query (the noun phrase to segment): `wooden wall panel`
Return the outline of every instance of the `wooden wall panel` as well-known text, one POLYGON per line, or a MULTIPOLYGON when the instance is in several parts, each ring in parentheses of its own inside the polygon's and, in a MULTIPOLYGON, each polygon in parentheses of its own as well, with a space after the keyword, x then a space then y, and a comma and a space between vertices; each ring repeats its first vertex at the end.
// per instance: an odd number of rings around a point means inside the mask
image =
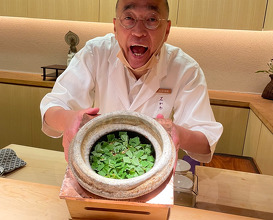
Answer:
POLYGON ((203 0, 181 0, 179 3, 178 15, 178 19, 177 26, 189 27, 212 28, 232 29, 251 30, 262 30, 265 10, 266 6, 266 0, 203 0))
POLYGON ((111 23, 113 22, 113 18, 116 17, 115 9, 116 7, 116 1, 110 0, 100 0, 100 4, 99 11, 100 12, 99 19, 100 22, 106 22, 111 23))
POLYGON ((268 3, 266 15, 264 27, 264 30, 273 30, 273 0, 268 0, 268 3))
POLYGON ((178 12, 178 8, 179 0, 168 0, 170 13, 169 14, 169 20, 171 20, 172 24, 172 26, 177 26, 178 12))
POLYGON ((23 17, 27 17, 27 6, 28 0, 0 0, 0 16, 8 16, 23 17))
MULTIPOLYGON (((237 29, 244 30, 262 30, 263 26, 267 0, 169 0, 170 12, 169 18, 172 22, 173 26, 193 27, 204 28, 237 29)), ((34 18, 53 19, 83 21, 107 22, 112 23, 113 19, 115 16, 115 7, 116 1, 110 0, 53 0, 0 0, 0 16, 30 17, 34 18)), ((268 0, 268 10, 264 26, 264 30, 273 30, 273 0, 268 0)))
POLYGON ((57 0, 59 1, 53 0, 28 0, 28 17, 38 18, 65 20, 88 21, 99 21, 99 0, 57 0))
POLYGON ((87 21, 98 22, 99 20, 99 10, 100 0, 95 0, 89 1, 91 0, 68 0, 68 20, 87 21))
POLYGON ((55 17, 55 0, 28 0, 28 17, 35 18, 50 19, 54 19, 55 17))

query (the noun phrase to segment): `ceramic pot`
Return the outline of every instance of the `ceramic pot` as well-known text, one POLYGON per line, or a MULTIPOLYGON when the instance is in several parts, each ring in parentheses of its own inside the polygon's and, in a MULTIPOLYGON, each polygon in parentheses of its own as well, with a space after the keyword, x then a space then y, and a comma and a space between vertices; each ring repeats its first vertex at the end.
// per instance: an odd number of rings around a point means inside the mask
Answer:
POLYGON ((262 95, 263 98, 273 100, 273 74, 270 74, 269 76, 271 79, 272 80, 268 83, 263 92, 262 95))
POLYGON ((145 115, 135 112, 119 111, 101 115, 88 122, 80 129, 71 143, 69 151, 69 166, 76 179, 83 188, 96 195, 111 199, 126 199, 135 198, 151 192, 157 188, 168 178, 172 171, 174 166, 176 155, 176 151, 172 140, 164 128, 155 120, 145 115), (103 136, 116 131, 126 131, 138 133, 150 141, 154 148, 155 152, 155 163, 152 169, 140 176, 128 179, 114 179, 103 177, 92 170, 89 160, 90 151, 97 141, 103 136))

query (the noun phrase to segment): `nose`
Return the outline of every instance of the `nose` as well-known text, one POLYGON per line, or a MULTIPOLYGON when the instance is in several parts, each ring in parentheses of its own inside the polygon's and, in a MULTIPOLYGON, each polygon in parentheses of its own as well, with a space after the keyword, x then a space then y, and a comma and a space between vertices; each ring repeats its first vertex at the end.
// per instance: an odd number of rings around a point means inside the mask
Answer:
POLYGON ((146 36, 147 34, 147 28, 146 28, 142 19, 138 19, 136 22, 135 26, 132 29, 132 35, 139 37, 146 36))

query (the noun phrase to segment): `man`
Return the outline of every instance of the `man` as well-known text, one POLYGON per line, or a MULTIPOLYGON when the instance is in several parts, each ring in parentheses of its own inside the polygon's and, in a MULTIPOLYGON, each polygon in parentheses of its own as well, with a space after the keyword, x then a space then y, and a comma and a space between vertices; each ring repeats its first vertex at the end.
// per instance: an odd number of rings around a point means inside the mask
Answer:
POLYGON ((205 79, 202 71, 197 63, 180 49, 165 43, 170 32, 171 22, 168 18, 169 8, 166 0, 118 0, 116 8, 116 17, 113 21, 115 35, 111 34, 90 40, 81 51, 77 53, 66 70, 57 80, 51 93, 46 95, 41 103, 41 109, 43 124, 42 130, 49 136, 56 137, 63 135, 63 143, 66 160, 70 142, 78 130, 84 113, 94 117, 100 114, 120 110, 137 111, 155 118, 164 125, 169 124, 169 130, 175 144, 185 151, 193 158, 202 162, 210 162, 217 142, 222 132, 222 124, 216 123, 210 106, 205 79))

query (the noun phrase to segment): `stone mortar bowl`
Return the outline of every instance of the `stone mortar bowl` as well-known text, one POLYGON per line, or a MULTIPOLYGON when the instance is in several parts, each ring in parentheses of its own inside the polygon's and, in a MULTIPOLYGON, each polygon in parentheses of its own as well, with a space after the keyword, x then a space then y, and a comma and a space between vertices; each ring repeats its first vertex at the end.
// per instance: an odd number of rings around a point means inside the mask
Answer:
POLYGON ((88 191, 99 196, 110 199, 129 199, 139 197, 151 192, 157 188, 168 178, 172 171, 174 166, 176 155, 175 147, 170 137, 165 129, 155 120, 148 116, 135 112, 119 111, 101 115, 86 123, 77 133, 70 145, 69 152, 69 167, 80 185, 88 191), (94 144, 102 137, 110 133, 120 130, 134 132, 140 134, 150 141, 154 148, 155 152, 155 163, 152 169, 140 176, 128 179, 113 179, 104 177, 96 173, 91 167, 89 160, 90 151, 94 144))

